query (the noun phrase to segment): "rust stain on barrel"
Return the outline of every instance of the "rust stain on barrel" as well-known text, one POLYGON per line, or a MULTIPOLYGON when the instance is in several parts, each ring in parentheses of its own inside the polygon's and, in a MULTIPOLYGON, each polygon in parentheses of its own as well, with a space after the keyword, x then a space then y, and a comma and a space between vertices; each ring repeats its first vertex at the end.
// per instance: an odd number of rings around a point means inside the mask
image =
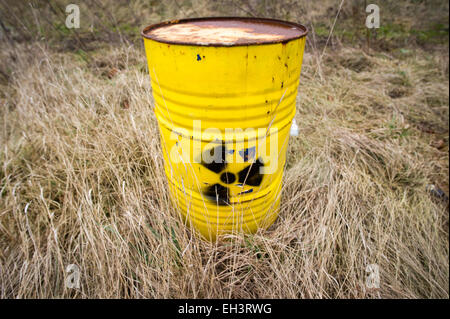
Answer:
POLYGON ((211 46, 230 46, 272 43, 282 43, 305 36, 307 32, 306 28, 302 25, 278 20, 258 18, 237 18, 219 17, 217 18, 206 18, 175 20, 150 26, 143 30, 142 35, 146 38, 166 43, 211 46))

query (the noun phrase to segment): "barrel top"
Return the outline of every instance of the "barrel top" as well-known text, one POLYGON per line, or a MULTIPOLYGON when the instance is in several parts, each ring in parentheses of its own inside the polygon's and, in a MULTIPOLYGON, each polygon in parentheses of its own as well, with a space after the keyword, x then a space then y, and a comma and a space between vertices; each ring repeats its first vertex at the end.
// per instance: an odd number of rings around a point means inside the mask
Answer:
POLYGON ((287 42, 291 40, 301 38, 307 34, 307 29, 303 25, 295 23, 272 19, 258 18, 226 17, 216 17, 212 18, 200 18, 194 19, 174 20, 151 25, 145 28, 141 33, 143 37, 160 42, 171 44, 179 44, 205 46, 235 46, 265 44, 287 42))

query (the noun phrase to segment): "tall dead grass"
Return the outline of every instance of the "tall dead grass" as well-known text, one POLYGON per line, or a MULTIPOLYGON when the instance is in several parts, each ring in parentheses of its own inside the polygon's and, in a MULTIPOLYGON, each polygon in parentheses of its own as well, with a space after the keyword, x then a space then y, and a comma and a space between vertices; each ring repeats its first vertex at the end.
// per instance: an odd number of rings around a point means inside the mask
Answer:
POLYGON ((14 71, 10 85, 2 88, 0 175, 0 298, 181 298, 448 298, 449 275, 448 204, 427 192, 426 185, 435 184, 448 192, 448 62, 442 54, 428 55, 419 52, 398 58, 385 54, 365 54, 361 51, 346 49, 325 54, 320 69, 311 55, 305 55, 296 120, 300 127, 300 136, 291 138, 279 220, 268 230, 252 235, 235 235, 214 243, 204 241, 181 222, 170 203, 163 167, 155 117, 152 111, 151 92, 143 51, 133 47, 102 50, 87 63, 76 54, 57 54, 42 45, 17 45, 2 49, 1 55, 14 71), (64 286, 68 264, 77 264, 81 271, 81 289, 71 289, 64 286), (380 271, 380 289, 368 289, 365 284, 368 264, 378 264, 380 271), (432 145, 438 139, 445 141, 442 149, 432 145))

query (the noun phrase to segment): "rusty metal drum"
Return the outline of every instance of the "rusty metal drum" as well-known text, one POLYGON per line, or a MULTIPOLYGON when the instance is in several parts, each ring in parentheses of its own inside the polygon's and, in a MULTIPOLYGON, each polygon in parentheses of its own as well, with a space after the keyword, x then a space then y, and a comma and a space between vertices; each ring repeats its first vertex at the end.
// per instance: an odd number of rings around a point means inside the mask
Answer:
POLYGON ((165 165, 165 169, 172 200, 185 221, 189 223, 205 237, 212 240, 219 235, 236 232, 252 233, 261 228, 267 228, 277 219, 280 204, 282 181, 290 128, 296 109, 296 101, 307 29, 299 24, 271 19, 226 17, 222 18, 204 18, 170 21, 149 26, 142 31, 150 76, 165 165))

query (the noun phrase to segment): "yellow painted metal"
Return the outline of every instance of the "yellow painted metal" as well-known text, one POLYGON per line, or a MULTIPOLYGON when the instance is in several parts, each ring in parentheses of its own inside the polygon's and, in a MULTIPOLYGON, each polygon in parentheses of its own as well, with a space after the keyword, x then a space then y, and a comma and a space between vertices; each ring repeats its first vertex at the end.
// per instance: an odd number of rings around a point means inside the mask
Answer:
POLYGON ((268 228, 276 219, 279 211, 282 179, 291 122, 295 114, 297 92, 305 43, 305 36, 282 43, 256 44, 236 46, 209 46, 166 43, 144 38, 150 76, 165 163, 165 169, 172 198, 185 220, 189 222, 207 238, 214 239, 217 235, 237 231, 252 233, 259 228, 268 228), (202 154, 213 149, 221 151, 226 158, 227 164, 207 167, 199 160, 202 154), (262 165, 276 169, 272 172, 256 176, 252 184, 239 182, 239 177, 244 173, 252 175, 255 169, 262 165), (222 182, 221 176, 236 180, 232 183, 222 182), (257 129, 268 134, 258 136, 257 129), (225 189, 227 200, 221 201, 225 189), (265 145, 266 149, 263 155, 259 155, 265 145), (225 129, 237 129, 233 133, 225 129))

